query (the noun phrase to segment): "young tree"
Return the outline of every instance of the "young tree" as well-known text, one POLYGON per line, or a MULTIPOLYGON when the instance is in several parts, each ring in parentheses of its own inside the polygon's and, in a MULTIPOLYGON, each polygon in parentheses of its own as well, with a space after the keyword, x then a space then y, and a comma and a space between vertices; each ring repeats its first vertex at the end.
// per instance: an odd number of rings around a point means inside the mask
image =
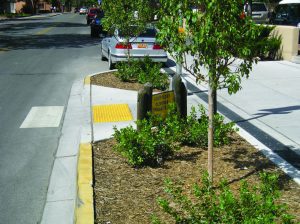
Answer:
POLYGON ((242 77, 248 77, 253 65, 257 61, 256 57, 259 51, 258 46, 262 46, 268 39, 262 37, 264 31, 269 28, 255 25, 250 18, 244 16, 243 11, 243 0, 160 0, 161 6, 160 20, 158 25, 159 31, 159 38, 161 43, 178 62, 185 64, 184 67, 196 76, 198 81, 207 81, 209 86, 208 99, 209 126, 208 131, 208 170, 211 181, 213 180, 213 141, 214 137, 213 124, 214 101, 213 96, 216 92, 218 88, 226 87, 230 95, 241 89, 241 83, 242 77), (193 56, 193 67, 187 67, 185 57, 188 53, 193 56), (182 17, 184 21, 184 28, 181 27, 181 21, 182 17), (208 70, 207 74, 202 73, 204 69, 208 70))
MULTIPOLYGON (((112 33, 114 29, 118 29, 122 34, 125 40, 124 45, 127 46, 130 42, 132 37, 136 37, 144 31, 148 22, 151 20, 151 9, 149 0, 113 0, 115 1, 107 0, 102 0, 102 7, 105 13, 105 18, 104 16, 103 23, 104 29, 112 33)), ((128 59, 130 58, 129 49, 128 50, 128 59)))

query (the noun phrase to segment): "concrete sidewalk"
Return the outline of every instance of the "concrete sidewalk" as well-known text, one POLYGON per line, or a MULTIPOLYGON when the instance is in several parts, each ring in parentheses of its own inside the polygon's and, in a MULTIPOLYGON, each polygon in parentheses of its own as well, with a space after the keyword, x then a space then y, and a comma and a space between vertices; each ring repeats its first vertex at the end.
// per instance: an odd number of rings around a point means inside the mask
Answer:
POLYGON ((32 18, 36 19, 41 18, 51 17, 63 14, 61 13, 42 13, 44 14, 39 14, 33 15, 22 17, 17 17, 11 18, 0 16, 0 21, 18 20, 23 20, 34 19, 32 18))

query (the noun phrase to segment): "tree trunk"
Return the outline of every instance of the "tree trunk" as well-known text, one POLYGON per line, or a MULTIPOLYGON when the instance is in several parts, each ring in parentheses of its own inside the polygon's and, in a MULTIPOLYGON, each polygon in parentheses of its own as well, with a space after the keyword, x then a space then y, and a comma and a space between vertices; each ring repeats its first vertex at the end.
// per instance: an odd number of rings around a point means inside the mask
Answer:
POLYGON ((209 80, 208 103, 208 113, 209 117, 208 130, 208 172, 211 183, 213 183, 213 153, 214 127, 213 123, 214 107, 214 103, 213 94, 214 90, 213 85, 211 78, 209 80))
POLYGON ((34 5, 34 4, 33 0, 26 0, 26 2, 25 0, 26 4, 30 9, 30 13, 34 14, 34 8, 35 10, 34 5))
POLYGON ((213 114, 215 115, 217 112, 217 90, 215 89, 212 90, 213 103, 214 107, 213 105, 213 114))

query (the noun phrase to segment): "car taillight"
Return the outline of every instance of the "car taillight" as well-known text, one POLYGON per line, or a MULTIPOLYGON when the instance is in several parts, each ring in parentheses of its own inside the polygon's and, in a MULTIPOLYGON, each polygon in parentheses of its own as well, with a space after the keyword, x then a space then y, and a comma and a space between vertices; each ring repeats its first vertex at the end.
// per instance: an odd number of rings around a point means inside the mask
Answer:
POLYGON ((117 49, 132 49, 132 45, 131 44, 117 43, 115 47, 117 49))
POLYGON ((158 44, 154 44, 153 46, 153 50, 157 50, 164 49, 158 44))

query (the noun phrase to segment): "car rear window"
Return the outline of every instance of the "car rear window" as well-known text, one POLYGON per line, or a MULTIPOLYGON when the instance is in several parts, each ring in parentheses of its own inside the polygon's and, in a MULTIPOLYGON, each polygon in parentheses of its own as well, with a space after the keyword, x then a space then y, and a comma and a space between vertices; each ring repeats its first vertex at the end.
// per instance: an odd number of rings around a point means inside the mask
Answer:
POLYGON ((292 4, 286 5, 288 4, 281 4, 283 5, 279 5, 275 8, 276 18, 276 19, 280 19, 289 18, 291 20, 299 20, 300 18, 300 4, 292 4))
POLYGON ((289 15, 291 18, 292 19, 299 19, 300 17, 300 4, 291 4, 290 6, 290 10, 289 15))
POLYGON ((154 29, 146 29, 144 32, 139 35, 139 37, 155 37, 156 35, 156 30, 154 29))
MULTIPOLYGON (((156 35, 156 29, 150 28, 148 28, 137 37, 154 37, 155 39, 156 35)), ((121 36, 121 37, 125 35, 121 32, 119 32, 119 36, 121 36)))
POLYGON ((90 12, 91 14, 95 14, 100 10, 95 9, 91 9, 90 12))
POLYGON ((252 5, 252 11, 267 11, 267 9, 265 5, 264 4, 260 4, 254 3, 252 5))

